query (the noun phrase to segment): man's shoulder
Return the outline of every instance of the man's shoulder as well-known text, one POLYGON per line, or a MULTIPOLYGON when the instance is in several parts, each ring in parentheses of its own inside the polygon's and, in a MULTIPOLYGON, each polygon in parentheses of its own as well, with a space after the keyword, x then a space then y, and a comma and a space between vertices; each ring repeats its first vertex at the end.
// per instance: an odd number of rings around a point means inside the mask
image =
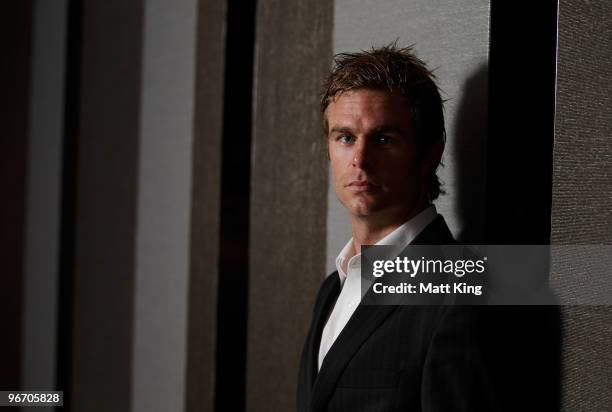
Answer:
POLYGON ((438 214, 434 220, 427 225, 413 241, 412 244, 421 245, 456 245, 458 243, 453 236, 444 218, 441 214, 438 214))
POLYGON ((328 296, 333 295, 337 295, 340 291, 340 281, 338 272, 334 271, 327 276, 321 283, 317 295, 316 304, 319 305, 320 301, 325 300, 328 296))
POLYGON ((321 283, 320 289, 328 288, 333 286, 337 283, 339 284, 340 280, 338 271, 336 270, 326 276, 321 283))

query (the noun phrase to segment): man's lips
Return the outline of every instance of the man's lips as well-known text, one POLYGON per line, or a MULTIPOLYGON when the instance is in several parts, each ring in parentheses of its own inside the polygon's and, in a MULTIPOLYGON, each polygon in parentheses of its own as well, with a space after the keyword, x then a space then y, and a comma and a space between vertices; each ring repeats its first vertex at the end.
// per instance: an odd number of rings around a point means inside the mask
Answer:
POLYGON ((365 180, 354 180, 345 186, 348 190, 354 193, 369 192, 375 190, 379 188, 379 186, 369 181, 365 180))

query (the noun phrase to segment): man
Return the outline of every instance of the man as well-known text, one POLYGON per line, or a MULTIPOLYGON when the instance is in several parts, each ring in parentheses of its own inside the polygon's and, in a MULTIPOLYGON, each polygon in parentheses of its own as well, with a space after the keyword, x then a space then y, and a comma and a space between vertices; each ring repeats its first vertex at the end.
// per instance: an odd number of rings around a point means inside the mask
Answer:
POLYGON ((337 197, 347 210, 352 228, 352 237, 336 259, 337 270, 323 282, 316 300, 313 319, 301 360, 298 390, 298 411, 462 411, 495 410, 493 395, 475 337, 477 319, 475 308, 454 306, 369 306, 361 304, 360 281, 361 246, 366 245, 394 245, 402 249, 409 245, 432 244, 446 245, 456 243, 443 218, 431 203, 440 194, 440 183, 436 174, 445 144, 445 136, 442 101, 433 75, 411 50, 398 48, 393 45, 361 53, 337 55, 333 69, 325 85, 321 106, 334 187, 337 197))

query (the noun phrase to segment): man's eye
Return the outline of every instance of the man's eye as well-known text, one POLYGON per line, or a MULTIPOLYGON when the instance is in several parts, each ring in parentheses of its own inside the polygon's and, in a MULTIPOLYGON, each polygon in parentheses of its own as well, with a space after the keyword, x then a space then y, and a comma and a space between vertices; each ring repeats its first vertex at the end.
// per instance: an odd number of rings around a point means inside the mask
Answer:
POLYGON ((347 144, 352 142, 353 141, 353 137, 350 135, 344 134, 339 136, 338 136, 337 140, 342 143, 347 144))
POLYGON ((378 136, 377 139, 380 144, 385 145, 390 144, 391 142, 391 138, 388 136, 378 136))

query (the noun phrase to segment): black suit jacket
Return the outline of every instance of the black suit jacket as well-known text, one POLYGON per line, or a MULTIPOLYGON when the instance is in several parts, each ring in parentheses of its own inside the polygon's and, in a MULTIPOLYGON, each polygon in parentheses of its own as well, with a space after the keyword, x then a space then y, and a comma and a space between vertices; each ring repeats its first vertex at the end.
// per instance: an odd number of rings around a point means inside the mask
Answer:
MULTIPOLYGON (((479 325, 479 308, 470 306, 359 306, 325 357, 321 370, 317 372, 318 351, 323 327, 340 291, 339 275, 335 271, 322 283, 315 304, 313 318, 302 354, 298 382, 297 408, 299 412, 314 411, 428 411, 497 411, 495 398, 476 337, 479 325)), ((438 216, 411 244, 452 244, 456 243, 442 217, 438 216)))

